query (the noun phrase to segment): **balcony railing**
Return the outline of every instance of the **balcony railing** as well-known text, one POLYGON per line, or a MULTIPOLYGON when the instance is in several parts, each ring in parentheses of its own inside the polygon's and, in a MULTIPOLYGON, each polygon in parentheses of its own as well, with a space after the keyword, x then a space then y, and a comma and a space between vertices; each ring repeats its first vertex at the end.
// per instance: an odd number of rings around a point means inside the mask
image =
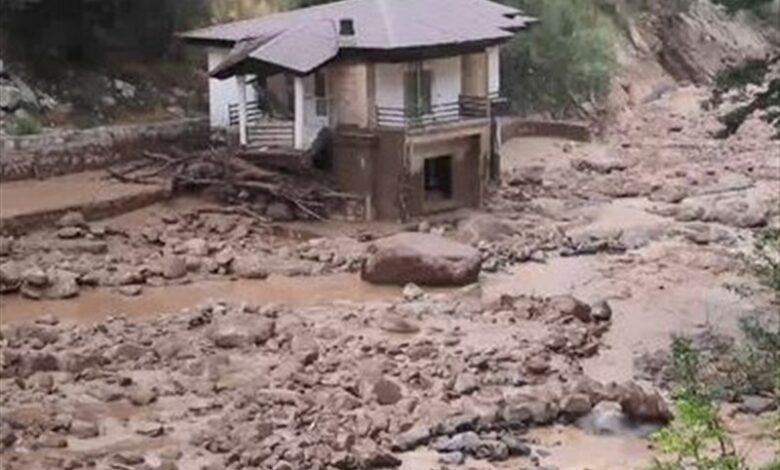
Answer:
POLYGON ((490 108, 490 98, 461 95, 457 101, 432 104, 429 109, 423 111, 402 107, 394 107, 376 106, 376 122, 379 127, 404 128, 411 129, 456 122, 461 120, 488 117, 490 108))
MULTIPOLYGON (((247 117, 247 122, 250 123, 258 120, 266 114, 264 110, 259 107, 258 101, 249 101, 246 103, 247 117)), ((236 103, 232 103, 228 105, 229 126, 237 126, 239 123, 239 105, 236 103)))

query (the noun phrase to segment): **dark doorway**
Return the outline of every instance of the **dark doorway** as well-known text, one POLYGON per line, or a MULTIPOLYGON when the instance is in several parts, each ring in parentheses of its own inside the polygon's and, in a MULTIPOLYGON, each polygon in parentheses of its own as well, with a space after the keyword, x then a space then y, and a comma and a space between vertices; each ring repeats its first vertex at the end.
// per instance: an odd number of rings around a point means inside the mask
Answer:
POLYGON ((442 157, 429 158, 424 160, 424 184, 426 200, 443 200, 452 198, 452 156, 440 156, 442 157))

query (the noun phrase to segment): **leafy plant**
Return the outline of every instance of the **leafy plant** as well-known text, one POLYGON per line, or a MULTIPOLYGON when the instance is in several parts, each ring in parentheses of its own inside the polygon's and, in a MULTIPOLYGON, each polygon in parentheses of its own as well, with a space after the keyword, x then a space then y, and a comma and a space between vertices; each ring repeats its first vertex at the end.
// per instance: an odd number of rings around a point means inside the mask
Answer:
POLYGON ((714 402, 710 390, 699 376, 701 365, 699 354, 693 347, 690 340, 682 338, 674 338, 672 348, 672 369, 674 378, 679 384, 674 396, 675 412, 675 419, 672 424, 653 435, 652 440, 659 450, 670 457, 664 460, 659 460, 647 470, 747 470, 746 465, 737 453, 734 444, 723 427, 718 415, 718 407, 714 402))
POLYGON ((15 118, 13 132, 16 135, 31 135, 38 134, 42 132, 42 127, 39 121, 34 117, 30 115, 23 115, 15 118))

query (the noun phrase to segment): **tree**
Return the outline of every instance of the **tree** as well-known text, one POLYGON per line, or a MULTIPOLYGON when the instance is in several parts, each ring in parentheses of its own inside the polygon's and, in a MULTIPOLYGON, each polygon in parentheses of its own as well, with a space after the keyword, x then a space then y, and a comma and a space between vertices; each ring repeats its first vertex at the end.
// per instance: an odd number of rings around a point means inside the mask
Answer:
POLYGON ((504 0, 508 4, 518 7, 541 20, 539 24, 532 26, 530 30, 519 34, 502 49, 502 81, 514 111, 523 113, 548 111, 558 116, 582 113, 581 103, 598 101, 609 93, 612 74, 615 66, 614 44, 618 35, 612 22, 592 0, 504 0))
POLYGON ((29 61, 55 60, 82 63, 100 62, 107 52, 121 50, 145 57, 158 57, 166 52, 176 30, 187 25, 191 19, 205 14, 207 10, 205 0, 0 0, 0 28, 5 36, 3 55, 21 57, 29 61))

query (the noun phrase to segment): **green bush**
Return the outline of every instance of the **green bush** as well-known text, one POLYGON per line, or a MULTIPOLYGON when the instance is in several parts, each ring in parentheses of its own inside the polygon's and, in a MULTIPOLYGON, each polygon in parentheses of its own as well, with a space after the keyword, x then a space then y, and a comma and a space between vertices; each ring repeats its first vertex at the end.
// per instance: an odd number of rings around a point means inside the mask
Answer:
POLYGON ((583 103, 594 102, 606 97, 610 90, 611 78, 616 64, 614 47, 618 37, 617 31, 612 21, 592 0, 503 0, 508 4, 522 9, 532 16, 539 18, 540 22, 527 31, 519 34, 502 49, 502 87, 510 100, 513 111, 521 113, 549 112, 558 117, 581 114, 583 103))
POLYGON ((33 135, 38 134, 42 132, 42 127, 39 121, 35 117, 28 115, 23 115, 15 118, 13 132, 16 135, 33 135))

